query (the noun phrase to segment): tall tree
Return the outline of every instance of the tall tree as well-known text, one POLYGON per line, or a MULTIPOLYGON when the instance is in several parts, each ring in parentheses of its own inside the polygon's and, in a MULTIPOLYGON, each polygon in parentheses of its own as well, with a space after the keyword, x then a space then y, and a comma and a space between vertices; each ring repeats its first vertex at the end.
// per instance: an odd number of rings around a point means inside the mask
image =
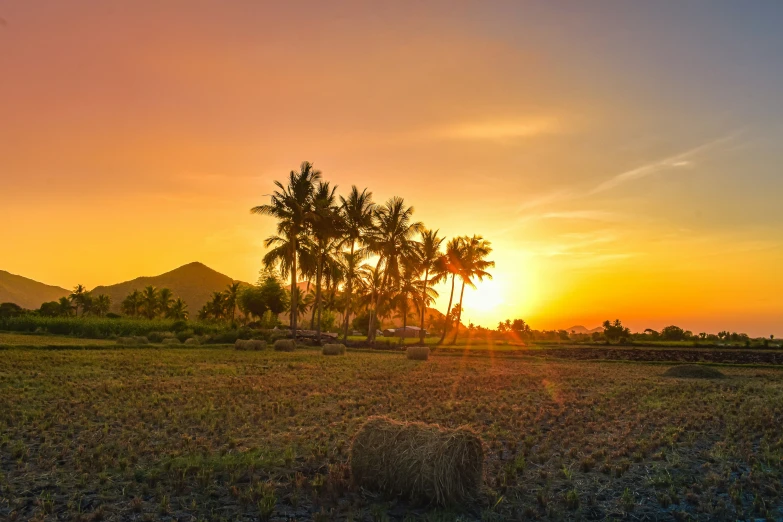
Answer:
MULTIPOLYGON (((276 180, 277 190, 272 194, 270 203, 251 208, 251 213, 272 216, 278 220, 277 229, 277 236, 268 239, 265 243, 269 246, 274 243, 270 241, 276 237, 285 238, 289 251, 288 255, 281 258, 287 261, 281 265, 281 272, 285 271, 291 275, 291 310, 297 310, 297 249, 300 237, 306 233, 307 217, 312 208, 315 185, 321 178, 321 173, 313 168, 312 164, 308 162, 302 162, 299 172, 290 171, 287 186, 276 180)), ((292 338, 296 339, 298 313, 291 313, 291 320, 292 338)))
POLYGON ((75 314, 78 318, 80 306, 83 308, 84 303, 87 292, 86 288, 82 285, 78 284, 69 296, 70 301, 72 302, 75 310, 75 314))
POLYGON ((451 276, 451 286, 449 302, 445 316, 444 326, 438 344, 442 344, 444 341, 451 323, 450 319, 454 293, 456 277, 461 268, 461 260, 463 244, 460 238, 452 238, 447 244, 445 255, 438 259, 437 264, 437 270, 446 277, 451 276))
POLYGON ((444 272, 438 271, 438 260, 442 258, 441 248, 444 238, 438 236, 438 230, 424 230, 421 234, 419 249, 419 270, 424 273, 424 278, 421 285, 420 308, 420 343, 424 344, 425 331, 424 329, 425 317, 427 306, 427 293, 430 286, 436 284, 446 277, 444 272), (432 273, 432 279, 429 278, 432 273))
POLYGON ((58 315, 62 316, 67 317, 71 315, 73 311, 73 307, 71 301, 66 297, 61 297, 58 302, 58 315))
POLYGON ((111 304, 111 299, 109 295, 103 294, 98 294, 93 300, 93 311, 98 317, 102 317, 109 312, 111 304))
POLYGON ((225 305, 230 315, 230 319, 232 326, 234 323, 236 310, 241 283, 237 281, 230 283, 225 291, 225 305))
POLYGON ((463 301, 464 291, 466 284, 475 289, 474 279, 481 281, 485 278, 492 279, 492 275, 486 270, 495 266, 494 261, 487 260, 486 257, 492 252, 491 243, 479 235, 475 235, 469 238, 467 237, 463 238, 463 245, 461 261, 461 267, 459 274, 462 281, 462 285, 460 294, 459 309, 456 320, 454 337, 451 344, 455 344, 458 336, 462 310, 463 310, 463 301))
POLYGON ((151 285, 149 285, 143 289, 141 296, 141 305, 145 315, 148 319, 152 319, 157 316, 160 304, 159 301, 159 297, 157 288, 151 285))
POLYGON ((313 316, 318 343, 321 341, 322 284, 324 270, 328 257, 330 262, 337 252, 337 247, 341 244, 342 220, 336 205, 336 187, 331 187, 329 183, 321 181, 317 185, 313 195, 313 207, 308 216, 309 228, 312 233, 312 243, 315 248, 316 270, 316 283, 313 316))
POLYGON ((168 310, 167 317, 178 320, 187 320, 189 315, 187 308, 187 304, 178 296, 173 302, 168 310))
POLYGON ((166 316, 168 315, 173 299, 173 295, 170 289, 166 288, 161 288, 158 292, 159 307, 158 311, 161 315, 166 316))
POLYGON ((136 317, 137 316, 142 305, 142 295, 138 290, 134 290, 124 299, 121 305, 124 313, 132 317, 136 317))
POLYGON ((416 256, 417 244, 413 237, 423 229, 422 223, 413 221, 414 207, 406 206, 403 199, 399 197, 393 197, 375 210, 375 226, 369 238, 370 249, 379 256, 378 269, 383 264, 384 270, 384 277, 374 308, 371 312, 368 336, 368 340, 374 343, 376 330, 375 320, 387 285, 390 281, 396 283, 400 278, 402 260, 416 256))
POLYGON ((347 198, 340 197, 341 204, 340 208, 343 220, 343 231, 346 240, 350 246, 350 252, 343 258, 346 262, 346 268, 350 267, 352 276, 346 276, 346 289, 345 310, 343 319, 344 325, 344 340, 348 337, 349 320, 353 295, 353 287, 358 264, 366 255, 365 251, 361 250, 358 256, 356 252, 357 243, 361 245, 365 235, 372 229, 375 205, 372 200, 372 193, 365 188, 360 192, 354 184, 347 198))

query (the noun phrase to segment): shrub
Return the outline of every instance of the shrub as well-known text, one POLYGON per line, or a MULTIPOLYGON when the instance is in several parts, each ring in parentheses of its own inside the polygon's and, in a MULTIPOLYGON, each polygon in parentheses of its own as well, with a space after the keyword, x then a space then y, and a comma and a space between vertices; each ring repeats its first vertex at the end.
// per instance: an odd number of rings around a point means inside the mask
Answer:
POLYGON ((279 339, 274 342, 274 351, 294 351, 296 347, 295 342, 291 339, 279 339))
POLYGON ((415 360, 428 360, 430 349, 429 351, 429 347, 423 346, 409 346, 406 351, 406 355, 408 359, 415 360))
POLYGON ((344 344, 326 344, 323 346, 322 353, 324 355, 344 355, 346 352, 346 348, 344 344))
POLYGON ((352 474, 357 483, 369 489, 392 495, 400 494, 415 501, 424 501, 444 506, 470 503, 478 498, 482 483, 484 454, 482 440, 474 433, 466 429, 446 430, 438 426, 419 423, 400 423, 384 417, 371 417, 359 430, 352 442, 349 457, 352 474))

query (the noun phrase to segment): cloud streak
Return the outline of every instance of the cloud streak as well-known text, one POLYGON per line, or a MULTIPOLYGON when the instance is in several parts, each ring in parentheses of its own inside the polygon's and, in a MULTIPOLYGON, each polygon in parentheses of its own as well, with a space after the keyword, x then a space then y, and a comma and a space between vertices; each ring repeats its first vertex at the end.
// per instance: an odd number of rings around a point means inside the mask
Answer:
POLYGON ((691 166, 693 163, 693 158, 723 144, 728 143, 736 139, 743 132, 740 130, 697 146, 675 155, 664 158, 621 173, 601 183, 585 194, 588 195, 594 195, 609 190, 629 181, 643 178, 660 171, 670 169, 677 169, 691 166))

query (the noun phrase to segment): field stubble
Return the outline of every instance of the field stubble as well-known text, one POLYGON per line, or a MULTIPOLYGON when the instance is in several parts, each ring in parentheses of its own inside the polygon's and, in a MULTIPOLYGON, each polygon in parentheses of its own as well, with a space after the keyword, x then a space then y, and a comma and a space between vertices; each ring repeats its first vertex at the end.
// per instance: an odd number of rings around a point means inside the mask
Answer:
POLYGON ((727 378, 717 381, 664 378, 661 365, 550 360, 521 356, 434 355, 429 361, 408 361, 402 353, 349 352, 346 357, 324 357, 316 350, 245 352, 228 347, 193 349, 30 350, 9 349, 0 356, 0 520, 383 520, 396 519, 455 520, 455 514, 376 496, 352 484, 347 462, 351 437, 369 415, 385 415, 397 420, 436 423, 449 428, 468 426, 480 434, 487 448, 483 496, 473 509, 459 515, 466 520, 643 518, 698 519, 783 518, 783 431, 783 383, 778 369, 723 367, 727 378))

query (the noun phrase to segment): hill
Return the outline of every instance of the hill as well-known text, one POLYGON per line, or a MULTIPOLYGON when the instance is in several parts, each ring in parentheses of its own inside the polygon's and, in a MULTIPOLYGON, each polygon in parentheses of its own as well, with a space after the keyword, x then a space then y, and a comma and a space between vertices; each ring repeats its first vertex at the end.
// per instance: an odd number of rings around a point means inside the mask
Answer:
POLYGON ((577 325, 569 328, 565 329, 568 333, 584 334, 601 333, 603 332, 603 327, 598 327, 591 329, 589 329, 581 325, 577 325))
POLYGON ((233 280, 229 277, 210 268, 200 262, 193 262, 160 275, 148 277, 140 277, 129 281, 107 286, 98 286, 91 290, 93 295, 106 294, 110 296, 112 301, 111 311, 120 312, 121 303, 126 296, 135 290, 141 290, 148 285, 152 285, 158 288, 169 288, 175 297, 180 297, 187 303, 189 312, 194 315, 210 298, 211 294, 215 291, 223 291, 233 280))
POLYGON ((0 303, 5 302, 11 302, 27 309, 36 309, 40 307, 43 302, 55 301, 62 297, 70 294, 70 291, 60 287, 44 284, 28 278, 12 274, 6 271, 0 270, 0 303))

